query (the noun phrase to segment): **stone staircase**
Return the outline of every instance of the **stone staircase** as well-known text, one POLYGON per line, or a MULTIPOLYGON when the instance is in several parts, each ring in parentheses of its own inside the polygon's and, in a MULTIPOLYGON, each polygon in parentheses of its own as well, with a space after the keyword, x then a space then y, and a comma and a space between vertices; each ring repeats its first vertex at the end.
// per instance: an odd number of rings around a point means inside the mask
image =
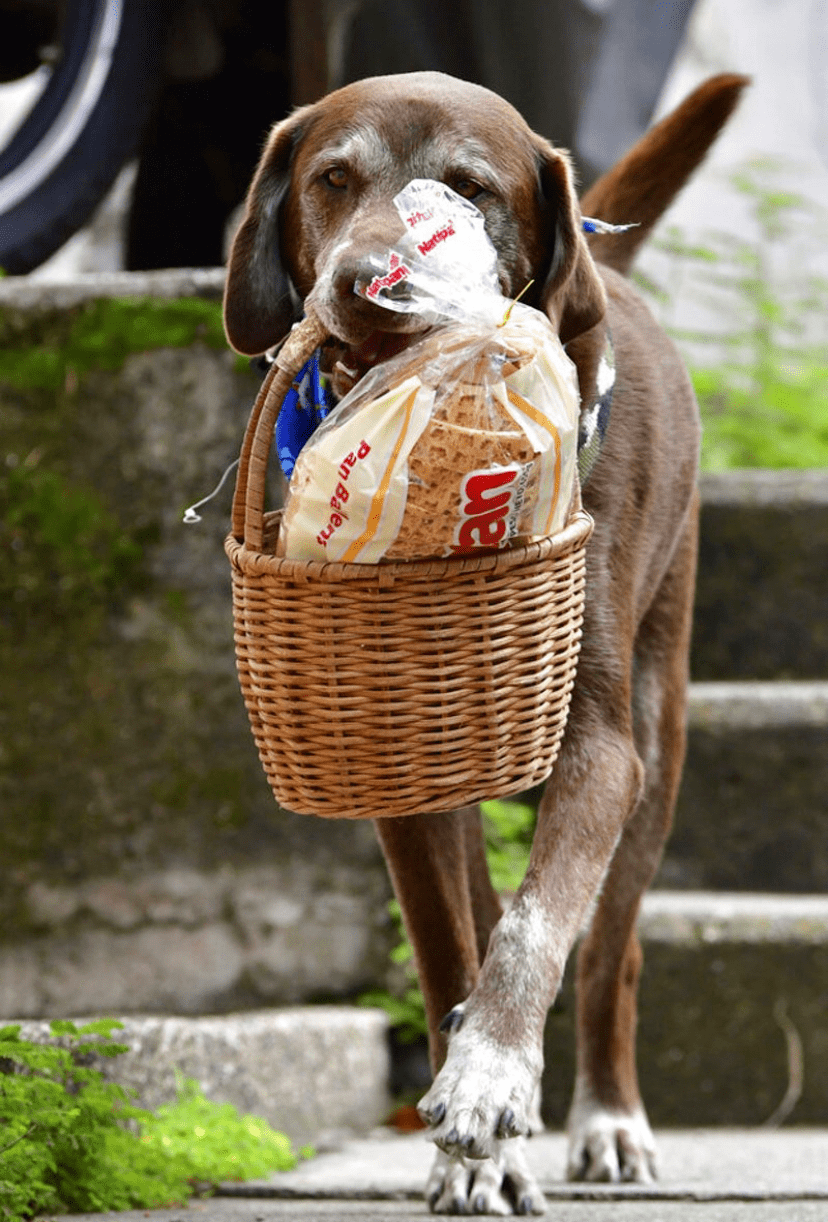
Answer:
MULTIPOLYGON (((828 652, 828 472, 755 472, 704 477, 701 544, 693 654, 688 757, 672 836, 656 884, 646 899, 639 925, 645 952, 639 1035, 639 1071, 644 1096, 654 1125, 759 1124, 770 1121, 812 1124, 828 1121, 828 652)), ((551 1124, 565 1116, 571 1075, 572 984, 570 980, 548 1024, 545 1110, 551 1124)))

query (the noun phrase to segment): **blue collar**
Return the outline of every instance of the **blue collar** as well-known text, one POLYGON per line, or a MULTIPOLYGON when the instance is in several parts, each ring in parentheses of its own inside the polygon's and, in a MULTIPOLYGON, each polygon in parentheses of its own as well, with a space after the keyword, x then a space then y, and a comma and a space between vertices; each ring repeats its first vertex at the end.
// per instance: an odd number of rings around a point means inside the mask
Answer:
POLYGON ((318 349, 298 373, 282 404, 275 428, 275 443, 280 464, 286 477, 290 478, 299 452, 334 405, 334 398, 325 376, 320 372, 319 363, 321 349, 318 349))

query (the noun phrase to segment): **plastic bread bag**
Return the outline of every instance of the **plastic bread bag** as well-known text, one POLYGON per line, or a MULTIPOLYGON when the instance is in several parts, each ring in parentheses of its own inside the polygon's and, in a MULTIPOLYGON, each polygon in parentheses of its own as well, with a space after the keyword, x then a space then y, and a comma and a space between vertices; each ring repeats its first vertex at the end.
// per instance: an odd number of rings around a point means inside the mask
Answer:
POLYGON ((277 548, 279 554, 295 559, 368 563, 489 551, 554 533, 566 523, 575 481, 579 398, 576 372, 547 318, 538 311, 503 299, 498 288, 495 253, 478 210, 442 184, 418 179, 394 200, 409 229, 408 240, 378 259, 374 277, 356 288, 387 308, 414 312, 431 326, 398 355, 371 369, 325 418, 300 450, 291 476, 277 548))

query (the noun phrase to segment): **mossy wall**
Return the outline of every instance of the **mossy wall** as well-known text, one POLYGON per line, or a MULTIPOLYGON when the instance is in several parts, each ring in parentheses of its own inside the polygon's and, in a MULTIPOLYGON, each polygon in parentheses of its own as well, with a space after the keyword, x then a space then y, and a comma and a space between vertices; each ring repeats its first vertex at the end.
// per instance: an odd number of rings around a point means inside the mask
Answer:
POLYGON ((179 273, 140 277, 141 296, 124 297, 121 283, 41 292, 6 281, 0 289, 0 654, 4 693, 0 717, 0 1014, 19 1016, 101 1010, 204 1009, 347 995, 381 974, 386 950, 384 871, 370 826, 317 822, 278 810, 259 766, 235 677, 228 567, 224 552, 232 480, 195 526, 182 525, 183 509, 210 491, 237 451, 258 380, 227 348, 221 328, 218 276, 193 285, 179 273))

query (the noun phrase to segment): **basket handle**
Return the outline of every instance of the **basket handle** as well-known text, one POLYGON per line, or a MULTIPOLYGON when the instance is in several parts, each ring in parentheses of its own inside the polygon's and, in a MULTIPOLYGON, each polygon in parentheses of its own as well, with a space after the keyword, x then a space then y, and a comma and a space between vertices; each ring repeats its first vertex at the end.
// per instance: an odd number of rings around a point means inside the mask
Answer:
POLYGON ((232 508, 232 534, 251 550, 261 551, 263 546, 264 512, 267 465, 273 442, 273 431, 283 401, 296 375, 323 340, 328 338, 328 331, 314 314, 310 313, 289 333, 261 387, 247 425, 241 451, 232 508))

